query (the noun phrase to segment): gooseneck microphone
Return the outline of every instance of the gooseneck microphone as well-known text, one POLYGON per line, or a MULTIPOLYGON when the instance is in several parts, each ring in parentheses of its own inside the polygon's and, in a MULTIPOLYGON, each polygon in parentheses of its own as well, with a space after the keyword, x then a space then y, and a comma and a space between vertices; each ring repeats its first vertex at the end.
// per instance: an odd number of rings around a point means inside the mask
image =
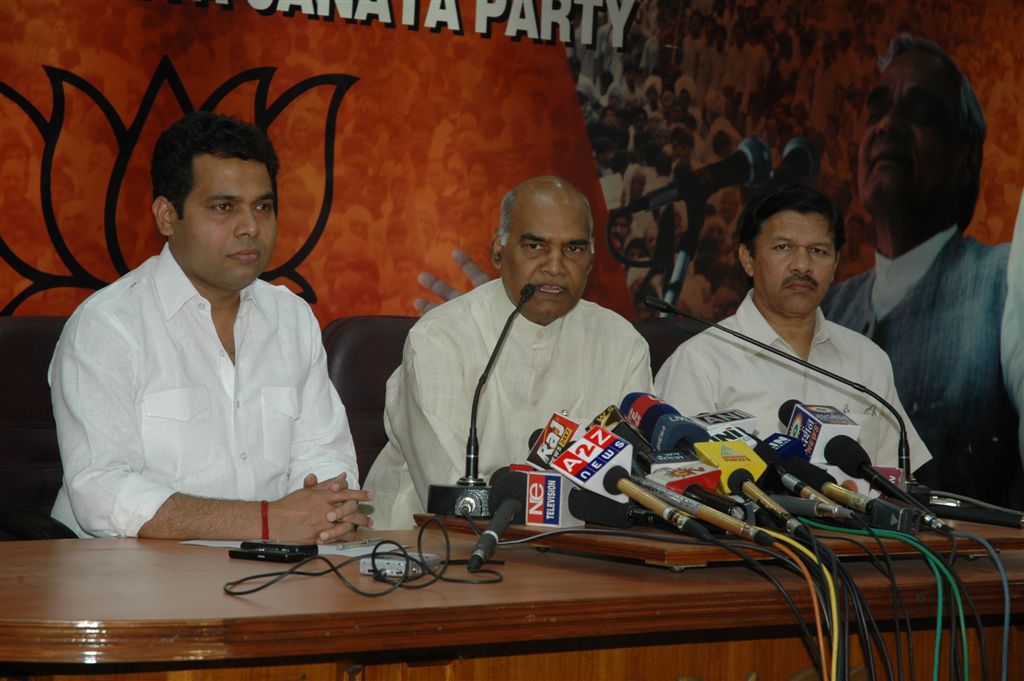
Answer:
POLYGON ((487 529, 480 536, 467 562, 467 568, 469 572, 477 572, 486 561, 493 555, 502 534, 506 531, 514 516, 522 507, 521 502, 514 498, 506 498, 499 505, 487 529))
POLYGON ((486 366, 477 384, 473 399, 471 410, 470 425, 466 448, 466 474, 459 481, 459 485, 474 485, 483 484, 483 480, 478 477, 479 453, 479 447, 477 433, 477 425, 479 401, 484 386, 510 330, 512 323, 523 307, 533 296, 536 290, 536 286, 532 284, 525 284, 521 290, 519 300, 515 308, 509 316, 503 328, 486 366))
POLYGON ((429 486, 427 512, 442 515, 468 515, 472 517, 486 517, 490 515, 489 490, 484 480, 479 477, 479 449, 477 425, 479 402, 482 390, 499 355, 514 320, 536 291, 536 286, 528 283, 521 289, 518 302, 508 318, 477 384, 472 402, 468 437, 466 448, 465 475, 458 480, 456 485, 441 485, 433 484, 429 486))
POLYGON ((694 171, 682 170, 676 174, 672 183, 648 193, 613 212, 617 215, 651 211, 680 200, 689 201, 706 198, 723 188, 735 185, 757 185, 767 181, 771 173, 771 152, 766 142, 755 136, 743 138, 732 154, 721 161, 705 166, 694 171))
POLYGON ((825 459, 830 464, 836 466, 848 475, 865 479, 888 496, 897 499, 917 508, 922 514, 922 521, 935 531, 949 531, 951 528, 943 522, 926 506, 891 482, 888 478, 874 468, 867 453, 857 441, 845 435, 838 435, 830 440, 825 447, 825 459))
POLYGON ((716 329, 798 365, 823 375, 839 383, 871 397, 890 411, 897 422, 899 430, 898 463, 904 474, 905 479, 909 482, 914 480, 910 466, 909 449, 906 426, 903 419, 894 406, 868 387, 764 343, 733 329, 727 328, 717 323, 683 311, 654 296, 646 296, 643 302, 645 306, 663 313, 683 317, 716 329))

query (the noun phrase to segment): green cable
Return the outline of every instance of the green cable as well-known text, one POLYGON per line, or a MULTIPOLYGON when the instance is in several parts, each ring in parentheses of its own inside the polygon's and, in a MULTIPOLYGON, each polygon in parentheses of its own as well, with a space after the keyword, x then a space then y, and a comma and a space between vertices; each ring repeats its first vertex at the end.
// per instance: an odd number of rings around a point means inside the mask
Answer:
MULTIPOLYGON (((942 592, 942 576, 949 584, 954 596, 960 623, 964 670, 964 681, 969 681, 969 670, 968 647, 963 605, 959 589, 949 570, 936 554, 911 536, 904 533, 875 529, 874 534, 883 537, 901 541, 917 549, 926 559, 936 578, 937 592, 937 612, 935 654, 933 669, 933 678, 937 681, 939 660, 941 648, 943 603, 942 592)), ((842 528, 806 519, 805 523, 817 528, 842 533, 869 536, 870 532, 849 528, 842 528)))

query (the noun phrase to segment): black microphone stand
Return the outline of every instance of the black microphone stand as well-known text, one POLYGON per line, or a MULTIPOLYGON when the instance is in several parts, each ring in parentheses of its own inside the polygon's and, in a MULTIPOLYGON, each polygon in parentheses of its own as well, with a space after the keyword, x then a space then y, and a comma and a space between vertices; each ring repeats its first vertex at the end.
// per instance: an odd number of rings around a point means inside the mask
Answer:
POLYGON ((521 290, 519 300, 506 322, 499 336, 494 349, 475 389, 471 410, 469 432, 466 448, 465 474, 453 485, 443 485, 433 484, 428 487, 427 513, 476 517, 487 517, 491 515, 490 506, 490 488, 479 475, 479 449, 477 425, 478 408, 482 390, 502 348, 514 320, 537 290, 534 284, 527 284, 521 290))
POLYGON ((912 484, 917 484, 910 469, 909 447, 905 423, 898 411, 888 402, 869 388, 797 357, 770 346, 742 333, 725 327, 717 323, 685 312, 656 297, 648 296, 643 301, 645 306, 663 313, 683 317, 724 332, 737 338, 834 380, 873 398, 891 412, 898 424, 899 428, 898 465, 904 474, 908 487, 912 484))

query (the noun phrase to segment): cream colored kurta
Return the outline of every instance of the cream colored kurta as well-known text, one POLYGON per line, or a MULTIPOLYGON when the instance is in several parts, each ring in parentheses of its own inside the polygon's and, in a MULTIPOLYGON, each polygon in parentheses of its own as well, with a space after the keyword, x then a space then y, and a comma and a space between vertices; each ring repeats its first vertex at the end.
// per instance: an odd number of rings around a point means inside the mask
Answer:
MULTIPOLYGON (((413 527, 412 514, 424 512, 430 483, 453 484, 465 471, 465 453, 473 392, 508 315, 514 310, 499 279, 494 280, 427 313, 411 330, 404 349, 403 363, 387 381, 385 426, 389 441, 371 468, 364 487, 374 493, 372 518, 376 529, 396 529, 413 527)), ((627 392, 649 390, 652 384, 648 344, 624 318, 593 303, 581 300, 568 314, 546 326, 537 325, 522 317, 516 317, 505 345, 482 392, 479 410, 480 473, 485 479, 499 467, 526 460, 529 434, 544 425, 553 412, 565 410, 572 417, 589 420, 610 404, 618 404, 627 392)))

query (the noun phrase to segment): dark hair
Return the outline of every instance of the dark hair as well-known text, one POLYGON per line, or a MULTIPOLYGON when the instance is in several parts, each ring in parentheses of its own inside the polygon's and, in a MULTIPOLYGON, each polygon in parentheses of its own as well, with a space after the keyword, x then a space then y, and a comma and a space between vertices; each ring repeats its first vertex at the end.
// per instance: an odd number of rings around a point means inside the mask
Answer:
POLYGON ((737 222, 737 238, 753 255, 755 248, 754 243, 763 226, 764 222, 776 214, 785 211, 792 211, 802 214, 818 214, 826 219, 836 252, 840 250, 845 242, 845 233, 843 216, 835 202, 817 190, 802 184, 791 184, 759 194, 745 206, 737 222))
POLYGON ((275 212, 277 208, 277 191, 276 178, 279 162, 273 146, 265 133, 253 125, 234 118, 205 111, 196 111, 188 114, 162 132, 154 147, 151 165, 151 175, 154 199, 160 196, 167 198, 175 208, 179 218, 184 218, 184 203, 193 186, 194 180, 193 158, 206 154, 222 158, 233 158, 261 162, 266 168, 271 180, 275 212))

